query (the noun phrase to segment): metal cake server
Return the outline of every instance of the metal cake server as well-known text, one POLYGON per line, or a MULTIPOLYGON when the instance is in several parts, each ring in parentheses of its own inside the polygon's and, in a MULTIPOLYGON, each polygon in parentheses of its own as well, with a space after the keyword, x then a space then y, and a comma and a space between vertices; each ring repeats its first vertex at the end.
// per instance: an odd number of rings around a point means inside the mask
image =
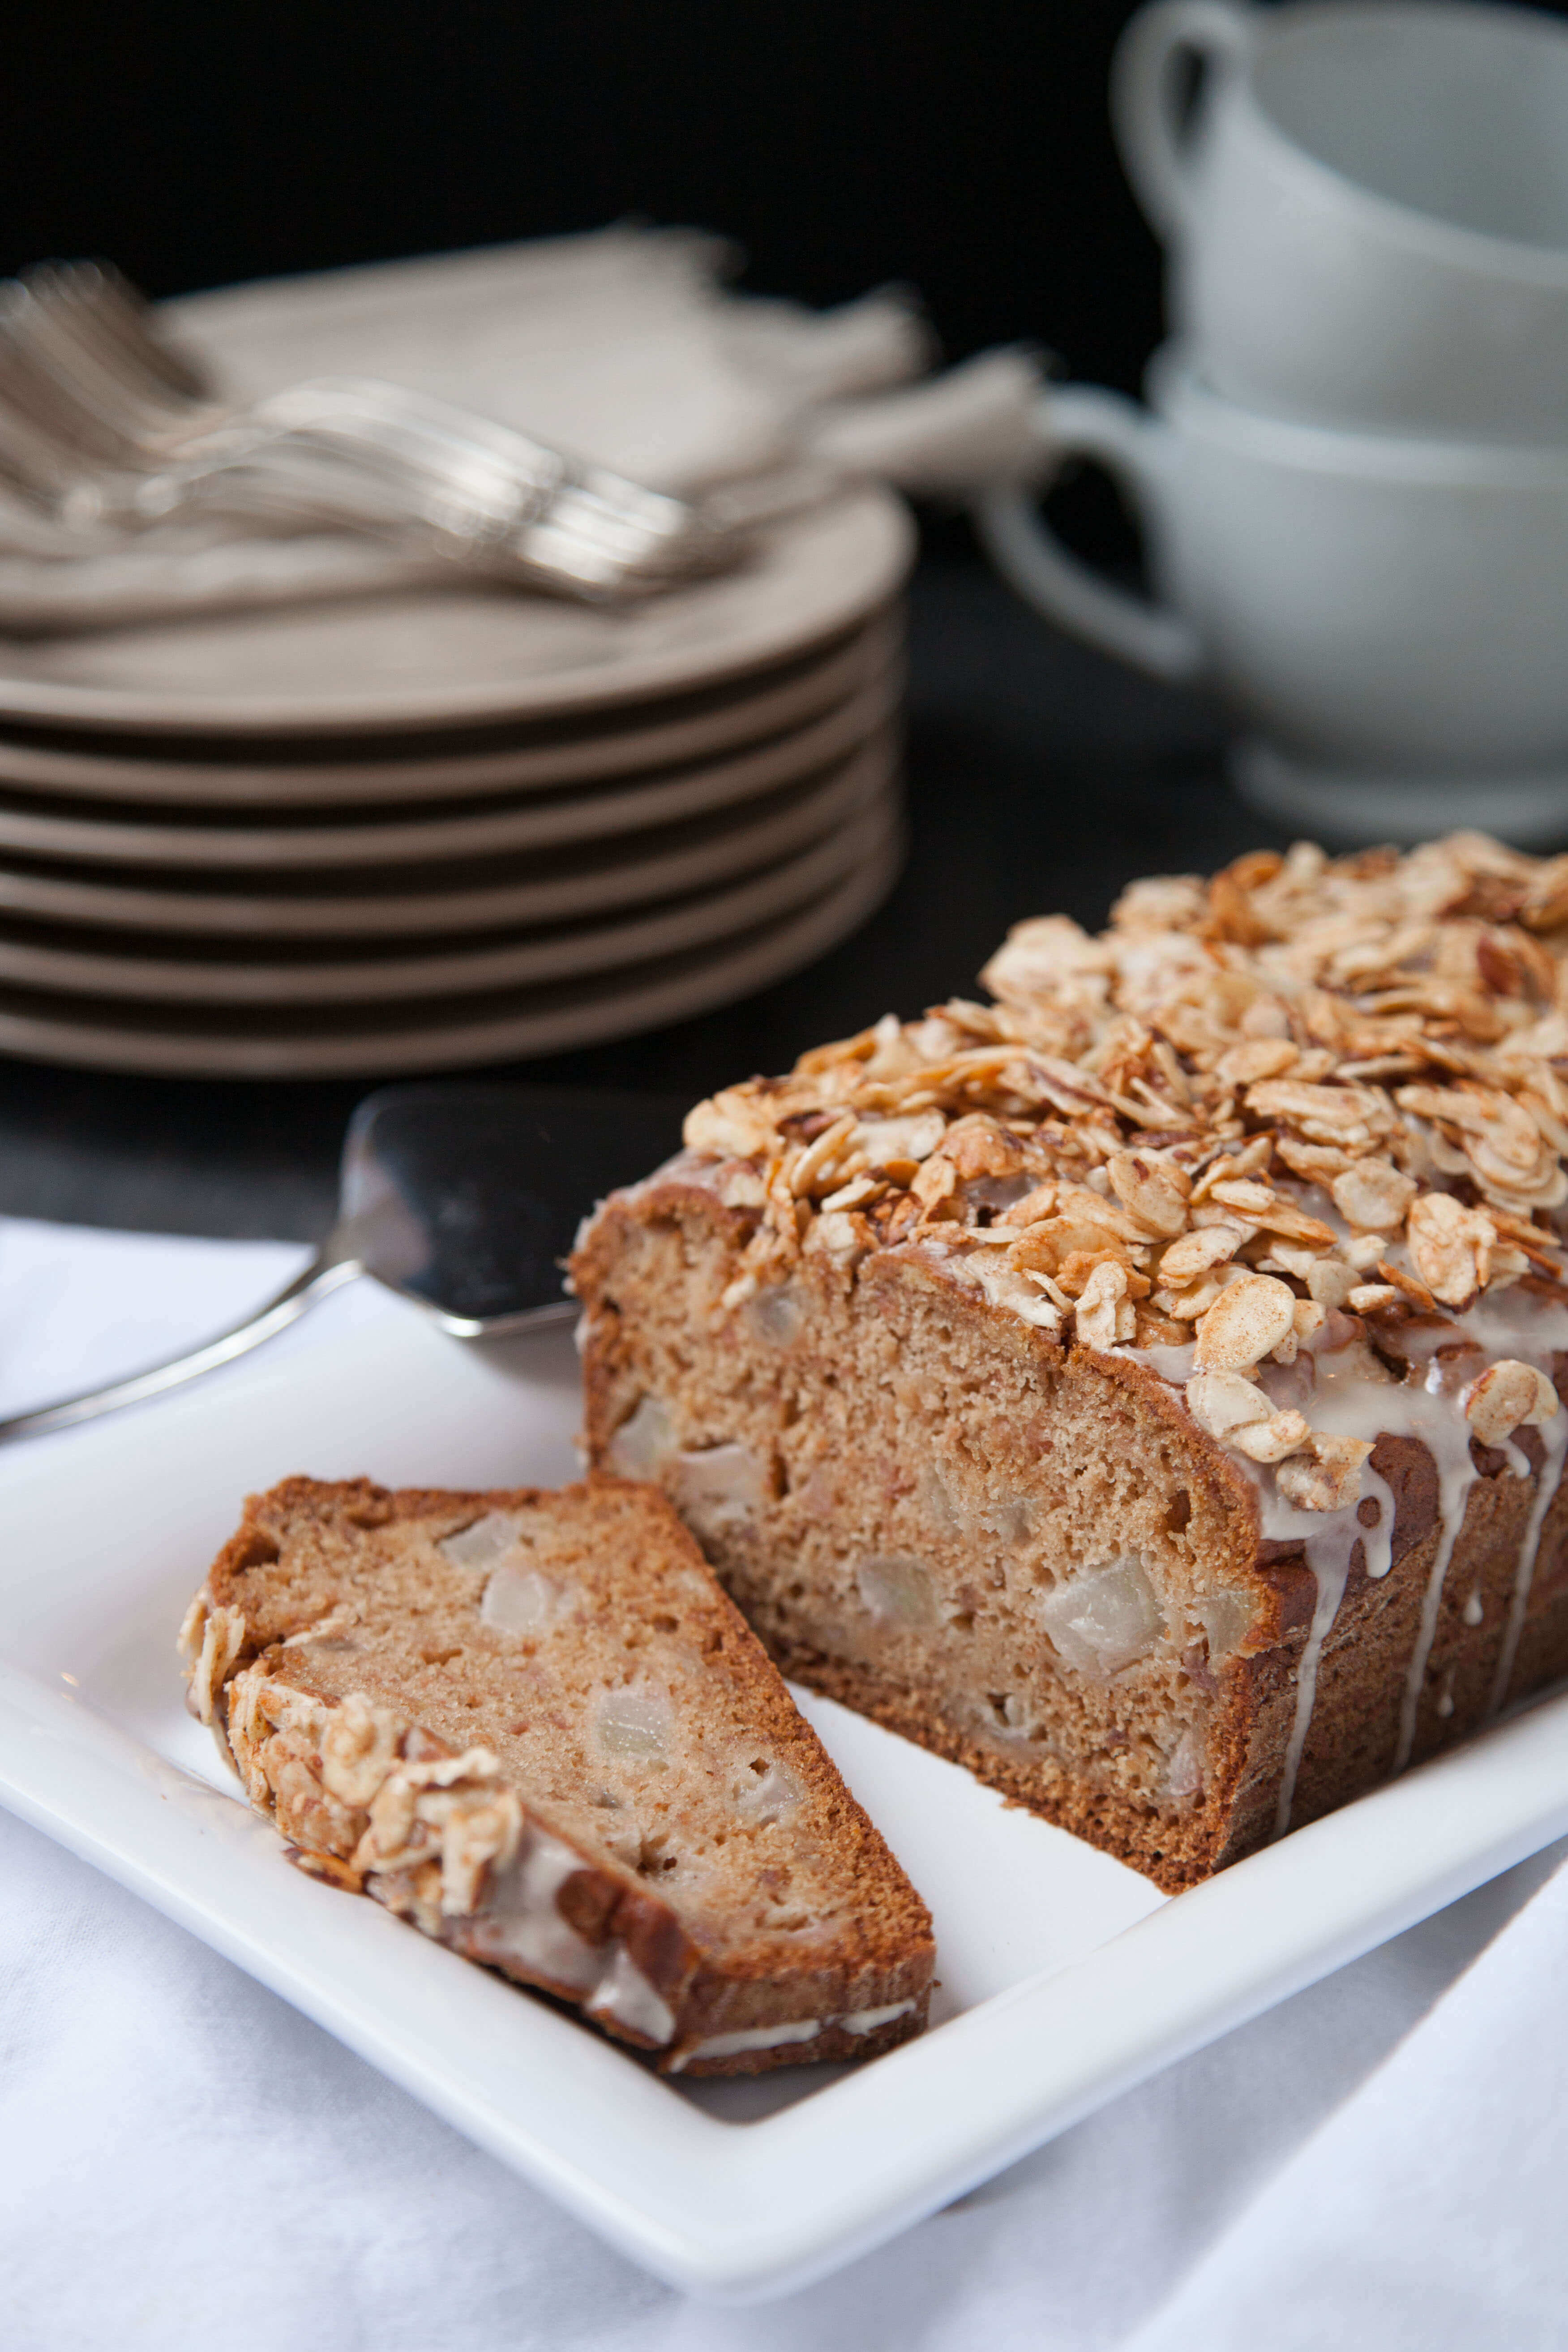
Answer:
POLYGON ((682 1104, 666 1099, 497 1084, 426 1084, 379 1089, 357 1108, 345 1136, 337 1221, 308 1266, 243 1323, 187 1353, 104 1387, 0 1420, 0 1444, 57 1429, 157 1395, 236 1359, 290 1325, 319 1299, 361 1276, 370 1276, 420 1307, 446 1333, 466 1341, 498 1338, 572 1318, 577 1308, 563 1293, 561 1266, 581 1214, 615 1185, 633 1181, 678 1148, 682 1104))

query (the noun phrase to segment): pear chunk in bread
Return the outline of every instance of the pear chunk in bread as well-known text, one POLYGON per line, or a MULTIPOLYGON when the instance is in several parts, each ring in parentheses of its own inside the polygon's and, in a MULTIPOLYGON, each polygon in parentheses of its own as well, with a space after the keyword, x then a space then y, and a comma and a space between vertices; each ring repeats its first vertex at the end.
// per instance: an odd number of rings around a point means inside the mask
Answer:
POLYGON ((691 1112, 683 1154, 599 1208, 577 1246, 591 1461, 664 1486, 783 1670, 946 1757, 1176 1893, 1465 1738, 1568 1672, 1568 860, 1534 858, 1470 832, 1398 853, 1253 852, 1210 879, 1171 875, 1130 885, 1098 938, 1059 915, 1018 924, 982 975, 992 1003, 961 999, 805 1053, 789 1074, 728 1087, 691 1112))
POLYGON ((929 1915, 669 1505, 655 1489, 607 1477, 560 1491, 389 1491, 364 1480, 329 1484, 297 1476, 250 1501, 188 1614, 182 1638, 192 1710, 217 1728, 249 1795, 315 1873, 374 1898, 457 1951, 570 2002, 609 2034, 653 2053, 669 2073, 747 2074, 800 2061, 872 2056, 924 2027, 934 1959, 929 1915))

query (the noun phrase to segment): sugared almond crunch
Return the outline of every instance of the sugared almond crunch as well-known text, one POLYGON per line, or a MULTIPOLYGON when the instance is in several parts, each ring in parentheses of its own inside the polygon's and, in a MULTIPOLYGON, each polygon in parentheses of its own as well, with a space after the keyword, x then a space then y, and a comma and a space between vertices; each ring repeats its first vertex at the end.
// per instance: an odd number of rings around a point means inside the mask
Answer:
MULTIPOLYGON (((727 1088, 692 1111, 685 1141, 726 1200, 759 1214, 726 1307, 781 1277, 799 1253, 824 1251, 850 1274, 870 1251, 913 1244, 942 1254, 951 1271, 1026 1321, 1099 1351, 1195 1345, 1187 1403, 1211 1435, 1255 1462, 1291 1465, 1280 1480, 1303 1508, 1342 1508, 1367 1449, 1276 1409, 1252 1377, 1266 1360, 1290 1362, 1299 1347, 1394 1337, 1405 1318, 1448 1318, 1521 1279, 1562 1297, 1559 1213, 1568 1188, 1568 856, 1535 860, 1478 834, 1458 834, 1405 855, 1381 849, 1332 861, 1312 845, 1246 856, 1209 881, 1177 876, 1132 885, 1097 938, 1063 916, 1019 923, 981 975, 995 1002, 953 1001, 906 1024, 891 1014, 858 1035, 805 1055, 789 1076, 727 1088)), ((1472 1381, 1466 1406, 1482 1441, 1556 1412, 1551 1382, 1507 1358, 1472 1381)))

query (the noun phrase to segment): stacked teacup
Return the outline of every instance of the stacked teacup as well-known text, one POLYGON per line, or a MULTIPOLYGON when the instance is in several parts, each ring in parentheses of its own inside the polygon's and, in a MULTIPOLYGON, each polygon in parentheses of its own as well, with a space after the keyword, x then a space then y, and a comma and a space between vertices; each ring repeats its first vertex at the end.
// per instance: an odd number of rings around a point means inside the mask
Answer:
POLYGON ((1113 79, 1113 110, 1124 164, 1168 254, 1172 337, 1151 363, 1146 409, 1105 391, 1071 387, 1047 395, 1040 422, 1049 464, 1087 456, 1118 478, 1143 520, 1156 602, 1144 602, 1092 572, 1052 535, 1027 490, 997 490, 983 506, 981 526, 1001 570, 1048 617, 1145 670, 1217 688, 1238 721, 1234 778, 1249 801, 1291 824, 1347 840, 1416 839, 1460 823, 1532 845, 1568 839, 1568 27, 1526 9, 1423 0, 1302 0, 1265 9, 1225 0, 1155 0, 1123 36, 1113 79))

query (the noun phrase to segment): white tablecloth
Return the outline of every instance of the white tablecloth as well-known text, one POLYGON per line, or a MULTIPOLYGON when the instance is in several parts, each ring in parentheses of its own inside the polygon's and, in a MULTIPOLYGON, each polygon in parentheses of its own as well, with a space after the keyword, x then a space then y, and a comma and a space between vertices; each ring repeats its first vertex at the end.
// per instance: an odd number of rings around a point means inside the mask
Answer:
MULTIPOLYGON (((32 1831, 0 1813, 0 2341, 8 2352, 204 2352, 226 2342, 331 2352, 1558 2352, 1568 2334, 1568 1882, 1560 1850, 1537 1859, 1143 2088, 831 2282, 785 2302, 739 2311, 701 2306, 651 2281, 220 1958, 32 1831)), ((176 1241, 0 1224, 0 1412, 136 1364, 220 1324, 281 1281, 299 1254, 283 1245, 176 1241)), ((70 1437, 47 1440, 68 1475, 70 1437)), ((308 1346, 308 1322, 274 1345, 308 1346)))

